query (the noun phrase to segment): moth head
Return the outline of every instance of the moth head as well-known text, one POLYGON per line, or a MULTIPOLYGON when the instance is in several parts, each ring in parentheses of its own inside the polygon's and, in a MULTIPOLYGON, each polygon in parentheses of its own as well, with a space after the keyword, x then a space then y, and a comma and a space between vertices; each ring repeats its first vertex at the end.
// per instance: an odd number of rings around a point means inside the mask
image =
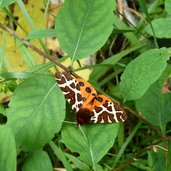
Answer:
POLYGON ((76 114, 76 117, 77 123, 81 125, 82 124, 90 123, 90 120, 92 116, 92 112, 89 110, 85 108, 81 108, 76 114))

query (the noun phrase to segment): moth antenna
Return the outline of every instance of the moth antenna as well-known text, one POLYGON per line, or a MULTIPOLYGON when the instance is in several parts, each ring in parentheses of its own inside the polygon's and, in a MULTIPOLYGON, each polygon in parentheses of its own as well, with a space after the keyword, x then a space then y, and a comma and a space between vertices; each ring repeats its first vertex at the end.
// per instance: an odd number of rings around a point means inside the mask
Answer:
POLYGON ((76 126, 77 122, 68 121, 65 121, 59 120, 62 122, 71 124, 75 124, 76 126))

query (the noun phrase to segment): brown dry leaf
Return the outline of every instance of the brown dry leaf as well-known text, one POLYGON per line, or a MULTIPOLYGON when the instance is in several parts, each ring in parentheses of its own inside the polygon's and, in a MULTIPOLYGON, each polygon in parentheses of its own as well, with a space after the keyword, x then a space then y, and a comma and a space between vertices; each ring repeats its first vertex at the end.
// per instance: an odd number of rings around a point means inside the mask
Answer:
POLYGON ((169 79, 167 79, 164 83, 162 89, 161 90, 161 94, 170 93, 171 93, 171 90, 169 88, 169 79))

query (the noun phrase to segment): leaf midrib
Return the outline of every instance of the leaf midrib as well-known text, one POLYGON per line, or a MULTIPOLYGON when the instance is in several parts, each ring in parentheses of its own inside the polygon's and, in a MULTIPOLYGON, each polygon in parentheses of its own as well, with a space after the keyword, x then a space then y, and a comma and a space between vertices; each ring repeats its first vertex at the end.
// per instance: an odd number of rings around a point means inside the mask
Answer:
POLYGON ((151 64, 152 65, 147 66, 147 68, 139 77, 133 84, 133 86, 131 86, 125 98, 124 99, 125 102, 128 97, 130 93, 140 79, 152 68, 152 66, 156 64, 161 58, 158 58, 158 59, 151 64))
POLYGON ((87 19, 89 15, 89 12, 91 8, 90 8, 93 2, 93 0, 89 3, 91 4, 88 6, 88 10, 83 23, 82 27, 78 36, 78 38, 76 44, 75 49, 73 53, 72 61, 74 61, 75 57, 75 55, 76 55, 80 40, 81 40, 82 33, 84 29, 87 19))
MULTIPOLYGON (((52 90, 57 84, 56 82, 49 90, 45 95, 43 99, 42 98, 41 102, 32 113, 31 116, 27 122, 26 126, 24 130, 25 133, 28 128, 30 123, 34 116, 35 116, 36 112, 44 102, 52 90)), ((25 139, 22 141, 24 142, 26 138, 25 136, 25 139)), ((20 130, 18 133, 19 135, 20 130)), ((23 130, 22 128, 21 130, 23 130)))

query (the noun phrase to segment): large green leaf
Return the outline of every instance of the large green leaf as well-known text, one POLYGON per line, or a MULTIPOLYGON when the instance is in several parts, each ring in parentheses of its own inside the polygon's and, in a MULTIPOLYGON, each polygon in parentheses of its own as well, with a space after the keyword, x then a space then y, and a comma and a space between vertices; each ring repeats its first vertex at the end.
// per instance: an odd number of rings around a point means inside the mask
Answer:
POLYGON ((0 126, 0 170, 5 171, 16 171, 16 148, 14 136, 12 131, 9 127, 5 126, 0 126))
POLYGON ((36 150, 38 151, 34 151, 29 154, 25 161, 23 166, 22 171, 53 171, 53 169, 51 161, 47 153, 48 152, 45 152, 41 150, 36 150))
POLYGON ((165 124, 171 121, 171 94, 161 94, 161 87, 159 81, 158 81, 156 82, 155 82, 143 96, 144 97, 142 97, 136 101, 136 106, 137 110, 147 121, 156 126, 158 126, 163 130, 165 126, 165 124))
POLYGON ((59 12, 56 18, 56 26, 55 24, 58 39, 64 51, 70 56, 72 60, 77 60, 85 57, 95 52, 102 47, 110 35, 112 31, 113 27, 113 11, 115 7, 115 0, 109 0, 108 1, 102 0, 99 1, 95 0, 66 0, 59 12))
POLYGON ((7 124, 11 127, 14 132, 17 143, 17 146, 21 146, 27 149, 36 149, 41 147, 51 140, 55 132, 58 132, 61 128, 62 121, 64 120, 65 110, 64 112, 65 106, 65 101, 63 96, 53 77, 42 75, 38 77, 32 77, 27 79, 18 86, 15 91, 10 102, 9 107, 7 111, 8 120, 7 124))
POLYGON ((62 129, 62 139, 66 146, 73 152, 78 152, 80 156, 78 158, 91 166, 95 167, 95 166, 98 162, 108 151, 113 145, 114 142, 118 132, 119 124, 90 124, 82 126, 81 125, 81 129, 76 125, 67 124, 66 123, 62 129))
MULTIPOLYGON (((152 23, 155 33, 155 36, 159 38, 171 38, 171 18, 160 18, 153 20, 152 23)), ((151 29, 150 25, 147 25, 146 29, 145 29, 149 34, 153 36, 153 33, 151 29)))
POLYGON ((120 88, 125 101, 126 100, 134 100, 139 98, 147 91, 151 84, 155 82, 160 76, 167 65, 167 59, 168 61, 170 55, 169 54, 166 48, 161 48, 163 49, 152 49, 147 51, 139 56, 128 64, 121 78, 120 88))

